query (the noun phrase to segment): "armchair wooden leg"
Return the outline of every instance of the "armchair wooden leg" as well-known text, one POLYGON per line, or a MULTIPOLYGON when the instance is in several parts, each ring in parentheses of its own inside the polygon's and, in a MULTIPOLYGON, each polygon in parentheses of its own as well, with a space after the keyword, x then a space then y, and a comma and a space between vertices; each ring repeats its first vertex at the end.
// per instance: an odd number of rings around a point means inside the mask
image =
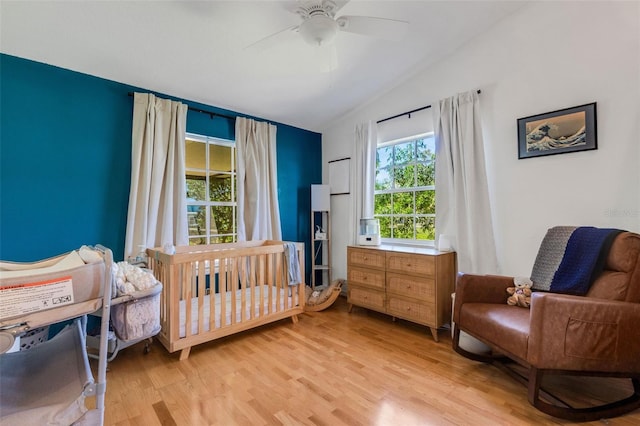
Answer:
POLYGON ((454 331, 452 341, 452 347, 454 351, 467 358, 476 361, 487 363, 492 363, 497 360, 505 358, 502 356, 496 356, 491 354, 485 355, 473 353, 466 350, 461 347, 459 343, 460 335, 460 331, 458 327, 454 325, 454 331))
POLYGON ((539 410, 554 417, 575 421, 583 422, 615 417, 625 414, 640 408, 640 378, 631 378, 633 386, 633 392, 629 397, 613 402, 597 406, 584 408, 563 407, 546 402, 540 398, 541 388, 540 388, 545 371, 531 366, 529 373, 528 396, 529 403, 539 410))

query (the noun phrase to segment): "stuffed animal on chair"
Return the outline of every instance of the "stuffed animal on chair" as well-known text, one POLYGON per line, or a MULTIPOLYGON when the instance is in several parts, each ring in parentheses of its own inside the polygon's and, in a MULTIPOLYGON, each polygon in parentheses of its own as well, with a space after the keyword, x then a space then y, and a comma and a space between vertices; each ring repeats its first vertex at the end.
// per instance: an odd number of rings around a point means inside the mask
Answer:
POLYGON ((531 290, 532 282, 529 278, 523 277, 514 277, 514 287, 508 287, 506 290, 509 295, 507 299, 507 305, 518 306, 528 308, 530 307, 531 297, 531 290))

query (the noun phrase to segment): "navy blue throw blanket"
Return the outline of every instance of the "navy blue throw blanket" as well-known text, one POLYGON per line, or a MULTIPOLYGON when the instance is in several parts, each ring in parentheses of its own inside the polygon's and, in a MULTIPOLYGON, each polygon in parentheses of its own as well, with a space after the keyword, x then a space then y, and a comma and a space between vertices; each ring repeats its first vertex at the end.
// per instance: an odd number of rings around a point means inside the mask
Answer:
POLYGON ((612 243, 621 230, 590 227, 578 227, 571 233, 559 266, 553 277, 550 288, 552 292, 580 295, 585 295, 588 291, 591 284, 602 271, 612 243))

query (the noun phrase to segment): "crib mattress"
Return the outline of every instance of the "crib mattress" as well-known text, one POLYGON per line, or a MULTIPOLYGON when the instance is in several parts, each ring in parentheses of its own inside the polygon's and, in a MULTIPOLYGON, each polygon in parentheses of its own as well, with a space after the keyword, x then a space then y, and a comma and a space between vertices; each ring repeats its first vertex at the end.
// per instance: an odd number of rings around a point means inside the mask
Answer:
MULTIPOLYGON (((242 307, 241 302, 242 292, 245 291, 245 305, 244 307, 245 319, 254 318, 258 318, 260 314, 260 304, 263 306, 263 318, 276 311, 279 305, 279 311, 285 310, 284 306, 298 306, 297 290, 295 286, 288 289, 278 289, 275 287, 271 287, 272 297, 271 303, 269 307, 269 285, 262 285, 262 304, 260 301, 260 286, 254 287, 254 309, 253 316, 251 316, 251 288, 235 291, 235 298, 236 305, 235 316, 235 322, 239 324, 242 320, 242 307), (294 295, 293 297, 289 295, 291 291, 294 295)), ((221 328, 221 298, 219 292, 214 295, 209 295, 203 296, 203 327, 204 331, 210 331, 210 325, 211 301, 213 297, 215 305, 215 329, 221 328)), ((193 297, 191 301, 191 334, 194 335, 198 334, 198 305, 199 301, 198 297, 193 297)), ((180 313, 180 327, 179 334, 180 338, 185 338, 186 300, 181 300, 179 305, 180 313)), ((226 309, 224 326, 231 325, 232 311, 232 292, 226 292, 226 309)))

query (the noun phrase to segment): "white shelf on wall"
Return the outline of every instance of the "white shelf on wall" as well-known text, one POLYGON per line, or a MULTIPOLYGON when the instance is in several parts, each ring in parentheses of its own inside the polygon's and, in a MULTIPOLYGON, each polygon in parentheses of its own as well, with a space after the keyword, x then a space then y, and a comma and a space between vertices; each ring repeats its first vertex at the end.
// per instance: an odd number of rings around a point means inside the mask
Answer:
POLYGON ((312 257, 311 286, 314 290, 316 286, 327 285, 331 282, 331 266, 330 262, 331 256, 330 233, 330 216, 329 211, 317 211, 311 210, 312 257), (325 238, 316 238, 317 232, 317 226, 324 230, 325 238), (317 284, 317 277, 321 273, 321 282, 317 284))
POLYGON ((311 254, 312 258, 311 267, 311 286, 314 290, 318 286, 331 284, 331 259, 330 228, 330 189, 329 185, 311 185, 311 254))

